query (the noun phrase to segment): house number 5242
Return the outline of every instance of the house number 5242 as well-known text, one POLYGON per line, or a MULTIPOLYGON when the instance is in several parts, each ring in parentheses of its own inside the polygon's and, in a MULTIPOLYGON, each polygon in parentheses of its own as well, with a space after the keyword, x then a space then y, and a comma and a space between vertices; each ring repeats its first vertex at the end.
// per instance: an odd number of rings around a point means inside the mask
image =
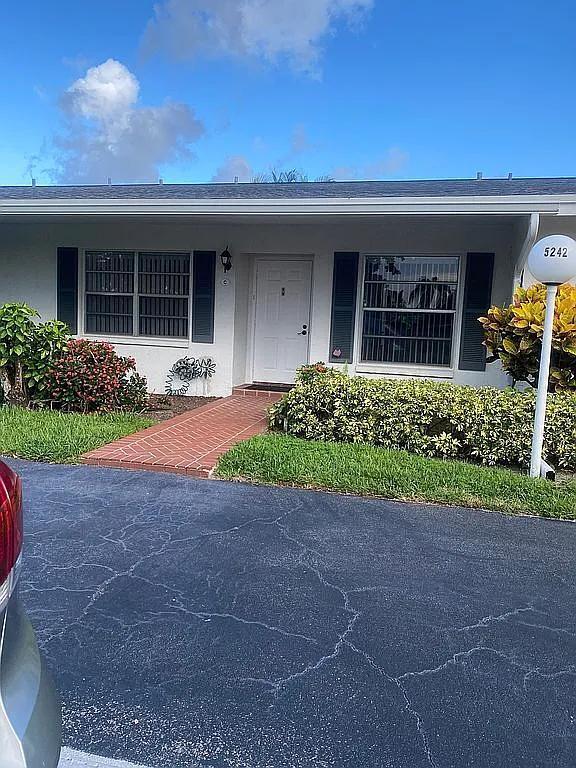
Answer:
POLYGON ((556 247, 552 246, 550 247, 545 247, 543 253, 544 257, 553 258, 568 258, 568 247, 556 247))

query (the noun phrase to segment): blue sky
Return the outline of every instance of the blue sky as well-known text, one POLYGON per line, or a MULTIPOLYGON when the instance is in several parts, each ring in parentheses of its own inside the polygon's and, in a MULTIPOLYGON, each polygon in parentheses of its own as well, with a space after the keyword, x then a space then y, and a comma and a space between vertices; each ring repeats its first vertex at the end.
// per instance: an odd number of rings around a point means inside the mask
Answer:
POLYGON ((450 2, 367 0, 156 0, 123 0, 60 0, 55 3, 22 0, 3 9, 0 43, 3 75, 0 79, 0 184, 28 184, 31 171, 41 183, 64 182, 146 181, 159 176, 171 182, 247 179, 272 167, 300 168, 311 177, 327 174, 339 178, 471 177, 480 169, 487 175, 576 175, 576 3, 560 0, 545 6, 535 2, 450 2))

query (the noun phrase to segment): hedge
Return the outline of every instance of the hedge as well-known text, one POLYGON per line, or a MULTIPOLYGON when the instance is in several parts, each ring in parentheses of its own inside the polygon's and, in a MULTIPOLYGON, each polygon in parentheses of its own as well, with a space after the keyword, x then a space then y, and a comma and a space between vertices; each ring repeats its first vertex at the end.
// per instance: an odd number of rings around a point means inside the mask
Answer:
MULTIPOLYGON (((294 436, 317 440, 371 444, 397 450, 406 450, 419 455, 471 460, 487 465, 504 465, 525 467, 529 466, 535 398, 534 390, 521 392, 514 389, 475 388, 448 383, 419 380, 398 380, 351 377, 333 370, 311 374, 308 367, 293 389, 270 409, 270 424, 273 429, 282 429, 294 436)), ((560 392, 549 395, 545 441, 545 456, 556 468, 576 469, 576 395, 560 392)))

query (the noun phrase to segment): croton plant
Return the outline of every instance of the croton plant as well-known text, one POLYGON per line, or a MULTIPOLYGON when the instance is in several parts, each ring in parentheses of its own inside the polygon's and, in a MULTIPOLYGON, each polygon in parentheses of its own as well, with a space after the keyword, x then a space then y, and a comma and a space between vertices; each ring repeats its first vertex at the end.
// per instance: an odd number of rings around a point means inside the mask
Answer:
MULTIPOLYGON (((537 386, 540 356, 544 323, 546 288, 541 284, 535 284, 527 288, 517 288, 512 304, 503 307, 493 306, 484 317, 478 318, 484 329, 488 363, 500 359, 504 369, 515 382, 526 382, 532 386, 537 386)), ((576 286, 568 283, 559 287, 555 308, 549 386, 549 390, 576 389, 576 286)))

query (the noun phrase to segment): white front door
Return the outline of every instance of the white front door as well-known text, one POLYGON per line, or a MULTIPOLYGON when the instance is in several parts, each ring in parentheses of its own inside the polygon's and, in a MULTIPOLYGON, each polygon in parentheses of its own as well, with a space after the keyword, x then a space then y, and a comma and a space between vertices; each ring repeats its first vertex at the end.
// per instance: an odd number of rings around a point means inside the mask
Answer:
POLYGON ((257 382, 290 383, 294 381, 295 372, 298 367, 308 362, 308 348, 310 328, 310 307, 312 262, 307 260, 285 260, 280 259, 256 260, 256 297, 253 380, 257 382))

